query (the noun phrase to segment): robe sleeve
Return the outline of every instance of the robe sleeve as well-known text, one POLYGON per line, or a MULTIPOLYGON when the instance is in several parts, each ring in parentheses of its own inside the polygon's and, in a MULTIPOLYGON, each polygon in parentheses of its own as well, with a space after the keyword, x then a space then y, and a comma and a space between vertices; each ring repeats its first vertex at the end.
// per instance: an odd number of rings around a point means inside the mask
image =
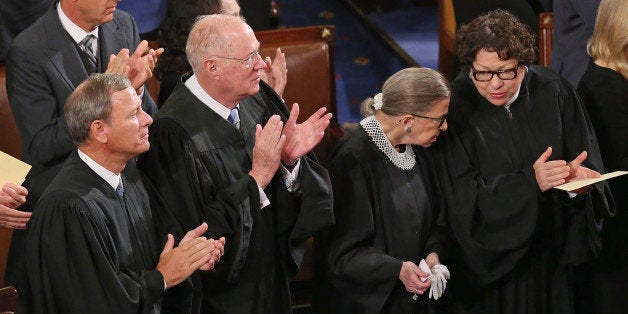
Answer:
POLYGON ((482 177, 478 166, 467 153, 473 149, 464 146, 460 138, 450 131, 442 136, 436 160, 440 160, 437 167, 447 204, 447 214, 451 229, 462 250, 465 261, 481 283, 488 283, 500 278, 513 269, 519 260, 529 249, 528 245, 535 231, 539 206, 540 193, 531 166, 516 173, 506 173, 489 179, 482 177))
MULTIPOLYGON (((614 200, 608 182, 604 181, 593 185, 593 190, 585 195, 580 195, 565 203, 565 210, 570 210, 570 223, 562 259, 568 263, 577 264, 590 259, 599 254, 602 245, 599 235, 605 218, 613 216, 615 212, 614 200)), ((575 89, 565 82, 557 87, 563 125, 565 138, 564 143, 564 153, 561 157, 569 162, 583 151, 587 151, 588 155, 582 165, 601 173, 605 173, 597 138, 589 117, 583 107, 575 89)))
POLYGON ((372 205, 377 203, 376 194, 369 182, 374 180, 368 173, 368 169, 363 169, 355 156, 344 155, 331 161, 330 170, 334 195, 341 196, 334 199, 334 207, 336 223, 331 236, 332 241, 329 245, 328 252, 328 262, 333 284, 342 291, 355 298, 367 308, 381 308, 392 291, 398 279, 403 261, 387 254, 382 250, 378 248, 374 240, 375 228, 382 228, 376 224, 376 216, 380 214, 380 209, 372 205))
MULTIPOLYGON (((278 234, 282 246, 286 245, 290 256, 287 264, 289 275, 295 275, 302 262, 307 238, 311 237, 317 232, 334 224, 333 209, 333 196, 329 175, 326 169, 319 164, 314 154, 310 152, 301 158, 299 177, 300 184, 298 189, 292 193, 288 192, 282 180, 276 180, 275 185, 278 197, 275 201, 278 208, 278 234)), ((275 114, 280 115, 285 124, 290 112, 284 103, 269 85, 261 80, 260 85, 260 96, 269 111, 270 115, 275 114)), ((282 178, 278 171, 275 178, 282 178)))
POLYGON ((114 228, 101 216, 91 214, 86 204, 68 192, 54 192, 41 200, 30 224, 26 245, 28 274, 33 295, 31 304, 33 313, 151 313, 158 309, 164 287, 163 277, 159 271, 153 269, 136 272, 126 269, 121 269, 117 261, 121 252, 117 252, 107 228, 114 228))

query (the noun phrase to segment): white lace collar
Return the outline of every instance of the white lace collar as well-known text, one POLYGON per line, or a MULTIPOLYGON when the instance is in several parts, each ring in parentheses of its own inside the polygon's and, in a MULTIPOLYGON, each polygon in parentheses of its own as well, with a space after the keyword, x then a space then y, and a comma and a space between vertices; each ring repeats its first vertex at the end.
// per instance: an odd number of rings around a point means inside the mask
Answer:
POLYGON ((404 153, 401 153, 396 151, 386 136, 375 116, 371 115, 360 121, 360 125, 364 128, 366 132, 372 139, 375 144, 390 160, 394 165, 403 170, 409 170, 413 168, 416 163, 416 158, 412 148, 410 145, 406 145, 404 153))

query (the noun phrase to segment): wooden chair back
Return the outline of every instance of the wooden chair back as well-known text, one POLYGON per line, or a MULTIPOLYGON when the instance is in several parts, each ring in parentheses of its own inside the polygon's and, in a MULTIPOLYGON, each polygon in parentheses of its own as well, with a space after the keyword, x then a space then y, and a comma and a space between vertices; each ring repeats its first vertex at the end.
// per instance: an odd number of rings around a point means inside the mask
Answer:
POLYGON ((15 287, 11 286, 8 286, 0 289, 0 314, 14 313, 17 309, 18 293, 15 287))
POLYGON ((553 36, 553 12, 541 12, 539 16, 539 44, 538 63, 546 67, 549 67, 551 63, 551 59, 553 36))
POLYGON ((454 71, 454 64, 455 54, 454 47, 456 28, 456 21, 454 13, 454 8, 452 0, 438 0, 439 10, 439 49, 438 70, 446 76, 450 80, 452 80, 456 74, 454 71))
POLYGON ((256 32, 256 37, 261 44, 260 53, 263 57, 269 56, 274 59, 276 49, 280 47, 286 56, 288 72, 288 83, 283 95, 286 104, 290 109, 293 103, 298 103, 300 107, 300 119, 304 120, 321 107, 326 107, 334 116, 324 138, 314 151, 320 161, 324 162, 332 149, 344 133, 337 120, 337 106, 336 99, 333 40, 335 35, 335 27, 330 25, 318 26, 280 29, 256 32))

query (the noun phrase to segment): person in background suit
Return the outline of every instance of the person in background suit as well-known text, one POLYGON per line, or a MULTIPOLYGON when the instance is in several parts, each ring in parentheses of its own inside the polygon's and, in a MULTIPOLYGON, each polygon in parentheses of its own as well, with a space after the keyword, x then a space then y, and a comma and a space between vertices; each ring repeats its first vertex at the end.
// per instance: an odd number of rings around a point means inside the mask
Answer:
POLYGON ((4 0, 0 6, 0 61, 5 61, 7 52, 13 39, 25 29, 28 27, 46 12, 54 2, 54 0, 4 0))
POLYGON ((333 222, 331 187, 327 171, 317 163, 310 150, 321 141, 332 114, 321 108, 301 124, 296 123, 299 112, 299 104, 293 104, 290 112, 272 89, 260 79, 260 74, 267 66, 258 52, 260 44, 251 29, 242 18, 223 14, 201 16, 194 25, 187 40, 186 54, 194 72, 183 75, 172 94, 161 108, 151 128, 151 148, 139 158, 138 165, 156 188, 152 198, 161 197, 183 230, 204 221, 210 226, 206 237, 227 237, 223 260, 213 271, 201 273, 201 286, 193 285, 202 297, 201 313, 292 313, 288 278, 296 274, 301 264, 307 238, 333 222))
MULTIPOLYGON (((587 51, 591 58, 579 84, 578 91, 587 109, 598 139, 605 169, 610 172, 619 170, 628 171, 628 3, 624 0, 601 0, 592 37, 587 44, 587 51)), ((628 236, 628 175, 608 180, 616 203, 616 215, 606 221, 601 232, 602 244, 602 251, 599 259, 591 263, 593 271, 593 287, 588 287, 587 292, 595 295, 595 308, 588 313, 613 314, 625 313, 628 308, 628 300, 625 293, 628 289, 628 245, 625 240, 628 236)))
POLYGON ((159 28, 167 13, 168 8, 167 4, 167 0, 125 0, 118 3, 118 8, 123 10, 133 16, 137 24, 140 37, 143 40, 154 41, 159 39, 159 28))
MULTIPOLYGON (((169 4, 168 15, 161 27, 160 46, 166 49, 156 65, 155 76, 161 81, 158 99, 158 107, 162 105, 170 95, 177 84, 181 75, 192 70, 185 55, 185 46, 189 30, 194 20, 189 16, 196 16, 200 12, 206 14, 226 14, 236 16, 243 16, 237 0, 195 0, 190 2, 176 1, 172 0, 169 4)), ((273 61, 268 55, 265 59, 267 66, 262 75, 263 80, 271 85, 281 98, 287 82, 285 53, 284 55, 278 47, 273 61)))
POLYGON ((553 0, 554 26, 551 61, 550 68, 565 78, 576 88, 587 67, 589 57, 586 52, 586 44, 593 32, 597 10, 600 0, 553 0))
POLYGON ((32 213, 18 210, 16 209, 25 202, 28 192, 26 188, 9 182, 10 183, 5 183, 0 191, 0 226, 15 229, 24 229, 32 213))
POLYGON ((33 213, 26 242, 26 264, 30 290, 20 290, 21 310, 26 313, 160 313, 163 291, 177 285, 198 269, 210 270, 221 255, 225 238, 216 241, 202 236, 208 225, 203 223, 187 233, 175 248, 173 235, 169 233, 163 249, 159 251, 159 242, 165 234, 158 234, 154 225, 148 198, 133 159, 149 148, 148 129, 153 120, 141 107, 141 101, 130 81, 125 76, 114 74, 93 74, 69 96, 65 107, 67 123, 73 142, 78 146, 67 159, 61 170, 44 192, 33 213), (22 295, 29 295, 27 305, 22 300, 22 295))
MULTIPOLYGON (((116 9, 117 0, 60 0, 32 25, 14 39, 8 54, 6 74, 7 91, 10 104, 22 140, 22 160, 33 166, 23 185, 30 191, 23 207, 25 211, 30 211, 45 188, 59 170, 64 161, 75 148, 70 136, 64 116, 64 106, 66 99, 80 83, 86 79, 89 73, 104 72, 125 73, 142 99, 143 110, 151 115, 155 115, 157 109, 148 92, 144 92, 144 84, 151 75, 156 59, 162 51, 147 50, 147 41, 140 42, 135 22, 129 14, 116 9), (93 35, 91 43, 87 45, 79 45, 89 35, 93 35), (129 50, 135 48, 135 52, 131 55, 129 50)), ((7 265, 6 281, 21 290, 24 277, 22 244, 25 234, 22 229, 13 234, 7 265)))

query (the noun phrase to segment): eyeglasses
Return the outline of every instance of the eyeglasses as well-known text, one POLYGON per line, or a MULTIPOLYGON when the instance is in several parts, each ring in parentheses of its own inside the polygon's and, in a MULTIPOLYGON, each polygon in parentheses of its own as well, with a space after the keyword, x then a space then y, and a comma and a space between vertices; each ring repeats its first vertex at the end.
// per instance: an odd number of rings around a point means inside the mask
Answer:
POLYGON ((511 80, 517 78, 517 72, 519 65, 514 68, 501 70, 491 71, 477 71, 472 66, 472 74, 475 80, 481 82, 486 82, 492 80, 493 75, 497 75, 499 79, 504 80, 511 80))
POLYGON ((259 56, 261 57, 259 50, 256 50, 252 52, 244 59, 230 57, 216 56, 214 57, 225 59, 233 60, 241 62, 246 68, 250 68, 255 62, 257 57, 259 56))
POLYGON ((441 117, 437 118, 419 115, 417 114, 410 114, 413 116, 417 117, 431 120, 437 123, 438 123, 437 128, 441 128, 444 123, 447 119, 447 114, 446 114, 441 117))

